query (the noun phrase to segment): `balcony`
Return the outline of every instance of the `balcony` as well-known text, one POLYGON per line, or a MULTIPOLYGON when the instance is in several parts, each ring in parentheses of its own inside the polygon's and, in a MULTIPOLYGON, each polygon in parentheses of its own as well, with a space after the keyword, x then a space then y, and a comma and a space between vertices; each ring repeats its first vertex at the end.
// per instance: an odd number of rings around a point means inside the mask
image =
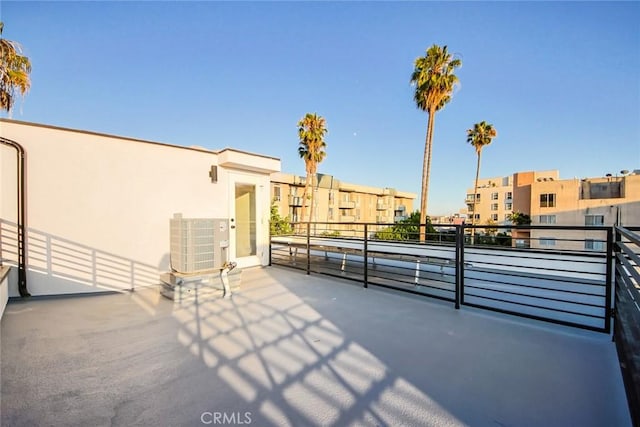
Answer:
POLYGON ((384 211, 389 209, 389 205, 384 203, 377 203, 376 206, 376 210, 380 211, 384 211))
POLYGON ((354 201, 346 201, 343 200, 339 201, 339 209, 354 209, 356 206, 356 202, 354 201))
MULTIPOLYGON (((304 199, 300 196, 289 195, 288 198, 288 202, 290 207, 291 206, 298 207, 303 206, 304 199)), ((305 204, 305 206, 309 206, 309 200, 307 200, 305 204)))
MULTIPOLYGON (((505 226, 475 226, 457 225, 434 236, 429 234, 425 242, 419 242, 414 231, 368 224, 356 224, 348 239, 289 237, 284 239, 272 238, 272 264, 306 270, 307 274, 316 273, 342 277, 363 283, 364 288, 376 287, 449 302, 451 309, 465 310, 465 306, 497 312, 527 319, 542 320, 556 325, 562 325, 598 332, 591 336, 608 342, 614 329, 617 353, 609 343, 611 371, 604 375, 616 380, 619 391, 622 377, 627 388, 630 413, 636 426, 640 418, 640 365, 637 361, 640 354, 640 311, 637 306, 640 296, 640 257, 640 227, 628 229, 617 227, 505 226), (518 238, 511 238, 490 229, 509 230, 517 234, 518 238), (594 242, 594 233, 602 244, 597 251, 587 244, 594 242), (616 309, 612 312, 611 300, 615 292, 616 309), (610 272, 613 262, 616 266, 615 280, 610 272), (521 249, 518 240, 527 240, 521 249), (622 373, 617 369, 617 356, 622 373), (614 257, 614 248, 621 253, 614 257)), ((620 399, 616 405, 620 411, 618 421, 629 426, 631 421, 623 408, 625 399, 620 399)), ((569 394, 584 392, 581 382, 585 378, 581 375, 568 382, 574 384, 569 394)), ((585 420, 590 425, 613 425, 607 420, 585 420)), ((554 351, 545 344, 538 343, 540 352, 554 351)), ((570 416, 559 424, 568 425, 578 420, 570 416)), ((465 420, 462 424, 474 425, 482 422, 465 420)), ((545 425, 549 422, 537 421, 530 424, 545 425)), ((530 423, 521 419, 513 424, 530 423)), ((540 404, 530 402, 534 408, 540 404)))
MULTIPOLYGON (((465 203, 469 204, 470 203, 474 203, 474 199, 473 195, 467 195, 465 199, 465 203)), ((482 197, 478 196, 476 202, 476 203, 480 203, 481 202, 481 198, 482 197)))

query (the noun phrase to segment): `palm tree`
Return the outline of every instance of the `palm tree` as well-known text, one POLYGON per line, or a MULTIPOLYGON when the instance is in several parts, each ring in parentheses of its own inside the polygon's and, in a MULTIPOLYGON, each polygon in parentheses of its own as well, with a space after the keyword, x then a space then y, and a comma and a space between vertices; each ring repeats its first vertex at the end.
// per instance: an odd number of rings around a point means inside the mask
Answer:
MULTIPOLYGON (((29 58, 22 55, 22 47, 16 42, 5 39, 0 37, 0 109, 10 113, 14 103, 16 90, 18 90, 23 97, 30 88, 30 80, 29 75, 31 71, 31 66, 29 58)), ((0 20, 0 35, 1 37, 4 25, 0 20)))
MULTIPOLYGON (((477 193, 478 184, 481 160, 481 153, 483 147, 490 144, 493 138, 497 137, 497 132, 492 125, 484 121, 474 124, 473 128, 467 130, 467 142, 471 144, 475 148, 477 155, 477 164, 474 189, 473 204, 473 213, 471 219, 471 225, 474 225, 474 221, 476 209, 477 193)), ((471 234, 474 235, 474 229, 471 229, 471 234)))
MULTIPOLYGON (((415 60, 410 82, 415 87, 414 100, 419 109, 428 113, 428 120, 423 161, 420 215, 420 224, 426 224, 427 210, 428 187, 430 175, 431 160, 433 133, 435 113, 444 107, 451 99, 453 92, 459 80, 453 71, 462 65, 461 59, 455 59, 447 50, 447 46, 442 47, 435 44, 426 50, 426 55, 415 60)), ((425 241, 424 226, 420 225, 420 240, 425 241)))
POLYGON ((305 187, 303 196, 301 220, 304 220, 304 216, 307 192, 310 185, 312 189, 311 194, 311 203, 309 213, 308 222, 312 222, 313 214, 314 201, 313 180, 317 173, 317 166, 326 157, 324 136, 327 132, 326 123, 325 119, 315 113, 307 113, 298 123, 298 128, 299 142, 298 153, 305 163, 306 177, 305 187))

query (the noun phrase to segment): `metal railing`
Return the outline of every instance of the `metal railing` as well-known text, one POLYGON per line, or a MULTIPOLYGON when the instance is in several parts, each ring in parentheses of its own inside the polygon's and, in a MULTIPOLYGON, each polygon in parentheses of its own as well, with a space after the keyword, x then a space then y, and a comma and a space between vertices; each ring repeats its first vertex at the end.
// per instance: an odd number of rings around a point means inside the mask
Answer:
POLYGON ((640 227, 615 227, 615 241, 614 250, 615 272, 614 332, 613 337, 616 344, 619 360, 627 394, 627 398, 632 419, 635 425, 640 425, 640 268, 640 227))
POLYGON ((453 302, 456 308, 465 305, 603 332, 610 332, 612 277, 611 273, 612 229, 608 227, 514 226, 497 226, 435 225, 434 229, 420 236, 419 227, 411 224, 322 223, 298 225, 299 234, 271 237, 270 255, 272 264, 297 268, 309 274, 319 273, 362 282, 365 287, 374 285, 453 302))

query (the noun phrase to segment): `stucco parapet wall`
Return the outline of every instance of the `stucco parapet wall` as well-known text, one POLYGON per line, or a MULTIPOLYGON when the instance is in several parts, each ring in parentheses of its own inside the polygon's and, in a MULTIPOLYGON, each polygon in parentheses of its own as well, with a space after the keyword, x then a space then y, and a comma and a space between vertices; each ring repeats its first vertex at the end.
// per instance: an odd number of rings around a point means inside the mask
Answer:
POLYGON ((2 129, 7 125, 15 125, 35 127, 44 129, 75 133, 112 139, 148 144, 170 148, 194 151, 211 154, 213 156, 218 158, 218 164, 224 167, 251 171, 268 174, 274 172, 280 171, 280 161, 278 158, 240 151, 230 148, 226 148, 219 151, 210 150, 202 147, 190 146, 184 146, 135 138, 83 130, 62 127, 3 118, 0 118, 0 136, 3 134, 2 129))
MULTIPOLYGON (((356 184, 346 183, 337 179, 331 175, 323 174, 318 174, 318 186, 321 188, 333 189, 343 192, 356 192, 369 194, 373 194, 381 196, 393 196, 403 198, 415 199, 418 196, 414 193, 400 191, 390 188, 385 188, 368 186, 356 184)), ((280 172, 271 174, 271 179, 272 183, 276 183, 294 185, 304 185, 305 177, 280 172)))
POLYGON ((0 136, 2 133, 2 129, 5 124, 28 126, 52 130, 76 133, 93 136, 141 143, 181 149, 209 153, 213 155, 218 154, 214 151, 199 147, 190 147, 154 141, 147 140, 136 138, 109 134, 91 131, 63 127, 30 122, 21 121, 10 119, 0 118, 0 136))
POLYGON ((415 199, 417 195, 413 193, 401 191, 391 188, 384 188, 365 186, 356 184, 346 183, 342 182, 340 186, 340 191, 351 192, 357 192, 364 193, 377 194, 380 196, 391 196, 403 198, 411 198, 415 199))
MULTIPOLYGON (((299 186, 304 186, 306 181, 306 176, 300 176, 279 172, 271 174, 271 182, 277 184, 285 184, 299 186)), ((331 175, 323 174, 318 173, 316 185, 320 188, 339 190, 341 184, 340 181, 331 175)))
POLYGON ((218 164, 223 167, 227 168, 247 170, 259 173, 268 174, 280 171, 280 160, 277 158, 265 156, 233 149, 229 148, 226 148, 218 152, 218 164))
POLYGON ((304 185, 304 181, 305 181, 304 177, 296 176, 298 175, 289 174, 281 172, 273 172, 270 177, 272 183, 286 184, 293 185, 304 185))

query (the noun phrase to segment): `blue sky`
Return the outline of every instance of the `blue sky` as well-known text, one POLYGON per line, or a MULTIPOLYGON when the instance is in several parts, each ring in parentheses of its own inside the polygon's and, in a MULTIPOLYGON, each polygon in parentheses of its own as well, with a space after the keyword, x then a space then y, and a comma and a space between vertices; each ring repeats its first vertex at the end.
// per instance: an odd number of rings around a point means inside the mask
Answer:
POLYGON ((32 63, 32 90, 13 110, 14 119, 140 138, 188 146, 195 145, 216 149, 231 147, 281 158, 284 172, 304 175, 303 162, 297 157, 297 122, 306 112, 316 112, 327 119, 327 157, 318 170, 344 181, 419 193, 427 114, 416 109, 409 80, 414 60, 433 44, 447 45, 464 63, 457 73, 462 84, 450 104, 436 116, 428 213, 435 215, 458 212, 475 175, 475 151, 466 142, 466 129, 484 119, 498 129, 498 137, 484 150, 481 177, 504 176, 517 171, 559 169, 562 178, 596 176, 640 168, 640 3, 632 2, 188 2, 1 2, 0 17, 5 23, 4 37, 21 42, 32 63))

